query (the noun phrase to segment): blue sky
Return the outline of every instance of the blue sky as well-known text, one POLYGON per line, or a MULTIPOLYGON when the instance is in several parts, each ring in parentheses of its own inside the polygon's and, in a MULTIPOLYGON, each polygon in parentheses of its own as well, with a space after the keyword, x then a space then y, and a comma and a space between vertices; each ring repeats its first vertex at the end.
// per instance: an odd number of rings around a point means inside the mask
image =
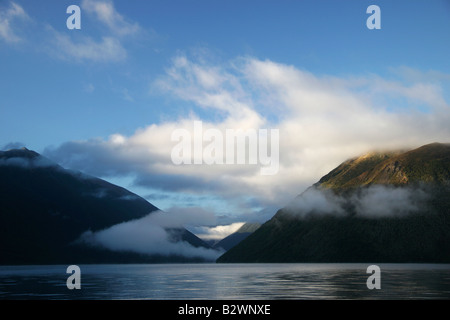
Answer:
POLYGON ((412 147, 435 141, 450 142, 449 120, 450 46, 450 3, 446 1, 367 1, 359 0, 337 1, 122 1, 118 0, 48 1, 0 1, 0 148, 24 145, 49 157, 65 166, 99 176, 129 188, 163 209, 175 207, 201 207, 217 217, 217 223, 229 223, 248 219, 265 220, 288 201, 345 159, 376 148, 412 147), (272 177, 260 177, 253 168, 178 167, 170 163, 170 132, 187 125, 194 117, 218 128, 228 128, 231 124, 280 129, 280 173, 272 177), (366 8, 373 3, 381 8, 381 30, 368 30, 366 8), (81 30, 68 30, 66 8, 73 4, 81 7, 81 30), (242 104, 245 113, 236 113, 236 103, 242 104))

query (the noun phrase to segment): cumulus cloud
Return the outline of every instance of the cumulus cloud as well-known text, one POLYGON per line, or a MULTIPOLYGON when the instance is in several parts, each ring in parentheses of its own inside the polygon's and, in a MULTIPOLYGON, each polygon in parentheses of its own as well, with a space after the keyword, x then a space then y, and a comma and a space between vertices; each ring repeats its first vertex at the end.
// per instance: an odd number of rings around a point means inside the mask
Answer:
MULTIPOLYGON (((70 142, 46 150, 46 155, 65 166, 76 168, 97 176, 135 176, 135 184, 155 190, 198 196, 210 195, 223 200, 233 206, 232 211, 244 214, 255 213, 265 207, 276 206, 281 207, 346 159, 376 149, 414 148, 435 141, 446 142, 450 134, 450 107, 443 93, 450 79, 443 74, 408 78, 407 72, 386 77, 375 75, 362 75, 341 77, 315 74, 290 65, 249 57, 240 57, 235 60, 217 63, 180 54, 174 58, 166 73, 152 83, 153 92, 170 95, 175 103, 182 101, 193 107, 190 114, 138 129, 134 134, 126 136, 118 132, 106 139, 70 142), (279 170, 275 176, 260 175, 261 164, 253 165, 175 165, 171 159, 171 152, 176 143, 170 139, 175 130, 182 129, 194 136, 194 123, 197 119, 202 121, 204 130, 211 128, 223 132, 228 129, 279 129, 279 170)), ((203 141, 204 147, 209 141, 203 141)))
POLYGON ((192 258, 201 258, 208 261, 215 261, 223 252, 203 247, 195 247, 189 243, 178 238, 176 233, 174 233, 174 228, 181 228, 186 224, 198 223, 200 219, 202 223, 215 218, 203 209, 187 208, 174 208, 168 212, 156 211, 142 218, 118 224, 103 230, 93 232, 88 230, 79 237, 78 242, 90 245, 103 247, 115 251, 129 251, 143 254, 152 255, 158 254, 167 256, 174 255, 192 258))

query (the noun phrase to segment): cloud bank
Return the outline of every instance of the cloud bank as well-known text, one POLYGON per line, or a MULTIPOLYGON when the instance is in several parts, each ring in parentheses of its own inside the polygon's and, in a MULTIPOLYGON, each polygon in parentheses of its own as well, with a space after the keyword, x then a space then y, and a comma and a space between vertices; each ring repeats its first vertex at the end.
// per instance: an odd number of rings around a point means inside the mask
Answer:
POLYGON ((151 83, 152 93, 170 96, 174 103, 182 102, 190 108, 189 113, 138 129, 134 134, 126 136, 118 132, 105 139, 101 138, 83 141, 73 141, 45 150, 47 156, 65 166, 103 177, 134 177, 134 185, 167 194, 183 194, 195 197, 209 195, 229 203, 234 213, 249 214, 271 206, 281 207, 346 159, 370 151, 380 149, 413 148, 435 141, 446 142, 450 134, 450 107, 443 94, 450 78, 439 73, 423 72, 406 67, 395 69, 390 76, 368 75, 341 76, 317 75, 290 65, 249 57, 239 57, 231 61, 219 62, 180 54, 173 59, 165 74, 151 83), (211 128, 224 132, 228 129, 278 129, 280 162, 278 174, 271 176, 261 176, 259 165, 175 165, 171 160, 171 151, 175 144, 170 137, 176 129, 184 129, 194 135, 194 120, 202 121, 204 130, 211 128))
POLYGON ((202 247, 195 247, 187 242, 178 238, 177 233, 172 229, 181 228, 187 224, 193 224, 201 222, 206 223, 214 221, 214 216, 204 210, 197 208, 184 209, 174 208, 168 212, 156 211, 142 218, 118 224, 103 230, 93 232, 89 230, 83 233, 77 241, 77 242, 95 246, 99 246, 114 251, 127 251, 150 255, 161 255, 168 256, 175 255, 190 258, 200 258, 209 261, 214 261, 224 252, 202 247))
POLYGON ((402 217, 426 209, 426 201, 430 198, 427 190, 417 187, 399 187, 379 185, 374 185, 368 187, 362 188, 348 195, 344 196, 335 193, 329 189, 322 189, 313 187, 309 188, 286 206, 286 212, 298 218, 305 218, 313 216, 319 216, 332 215, 342 217, 350 215, 367 218, 402 217))

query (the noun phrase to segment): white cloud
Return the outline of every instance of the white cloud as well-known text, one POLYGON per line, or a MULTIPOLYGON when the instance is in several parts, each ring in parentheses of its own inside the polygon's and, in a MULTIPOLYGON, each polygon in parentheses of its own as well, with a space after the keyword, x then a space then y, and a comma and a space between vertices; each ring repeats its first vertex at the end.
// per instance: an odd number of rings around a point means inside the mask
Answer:
POLYGON ((244 222, 237 222, 227 225, 220 225, 212 227, 209 227, 203 226, 199 228, 195 229, 195 234, 200 238, 206 240, 220 240, 235 232, 244 225, 244 222))
POLYGON ((211 261, 215 261, 223 252, 203 247, 195 247, 187 242, 174 238, 174 235, 167 228, 178 228, 188 223, 197 223, 199 220, 206 221, 212 216, 201 209, 190 208, 186 209, 175 208, 168 212, 156 211, 142 218, 121 223, 100 231, 93 232, 87 231, 81 235, 79 241, 90 245, 101 246, 114 251, 129 251, 151 255, 158 254, 167 256, 171 255, 175 255, 193 258, 201 258, 211 261))
POLYGON ((345 210, 343 209, 344 199, 340 197, 335 195, 332 191, 328 190, 322 190, 314 188, 308 188, 307 190, 297 197, 286 206, 289 210, 297 216, 302 218, 308 216, 309 214, 330 215, 328 214, 340 215, 345 215, 345 210))
MULTIPOLYGON (((52 55, 60 59, 69 61, 82 62, 89 61, 99 63, 121 62, 127 58, 128 53, 123 44, 125 37, 129 37, 133 35, 143 34, 141 27, 136 23, 129 21, 115 9, 113 2, 108 0, 100 1, 88 0, 84 0, 81 5, 83 11, 89 14, 107 28, 101 32, 99 37, 92 36, 92 33, 87 34, 86 31, 66 33, 58 31, 51 27, 47 27, 50 32, 47 51, 52 55)), ((123 95, 124 99, 133 100, 128 91, 124 90, 123 95)))
POLYGON ((298 218, 303 218, 316 215, 326 215, 345 216, 352 214, 358 217, 370 218, 391 217, 400 217, 417 212, 426 207, 430 191, 425 188, 413 187, 406 188, 383 185, 372 185, 353 193, 349 195, 339 195, 328 189, 318 189, 313 187, 308 189, 303 193, 297 197, 286 206, 287 210, 286 212, 298 218))
POLYGON ((113 37, 103 37, 99 42, 87 36, 82 36, 76 39, 73 38, 67 34, 54 30, 50 28, 53 34, 50 41, 51 44, 50 53, 60 59, 65 60, 79 62, 87 61, 100 62, 117 62, 126 59, 127 53, 120 41, 113 37))
POLYGON ((423 79, 385 79, 379 76, 351 77, 319 76, 292 66, 254 58, 241 58, 223 64, 214 64, 190 59, 183 54, 174 59, 166 74, 153 83, 156 88, 176 99, 190 102, 193 106, 202 109, 203 119, 193 112, 190 116, 147 126, 138 130, 130 136, 113 136, 108 140, 69 142, 53 150, 48 150, 48 156, 64 165, 101 176, 130 175, 137 177, 135 181, 139 185, 172 192, 180 192, 191 195, 210 195, 227 201, 243 214, 269 206, 281 207, 346 159, 374 149, 412 148, 432 142, 447 142, 450 135, 450 108, 443 95, 444 77, 431 83, 423 79), (193 134, 193 120, 202 120, 204 128, 215 128, 223 132, 228 128, 279 129, 280 139, 280 167, 277 175, 261 176, 258 165, 174 165, 171 160, 171 150, 175 144, 171 139, 172 132, 177 129, 184 128, 193 134), (407 101, 407 106, 398 107, 397 101, 407 101), (425 108, 416 108, 416 102, 425 108))
POLYGON ((375 185, 363 190, 360 195, 353 196, 353 201, 356 205, 356 213, 362 216, 375 218, 377 217, 402 216, 419 211, 428 199, 429 197, 429 191, 423 190, 419 188, 398 188, 387 186, 375 185))
POLYGON ((198 106, 215 112, 219 111, 227 119, 223 122, 226 126, 257 127, 261 126, 264 121, 264 117, 257 112, 251 98, 242 85, 241 79, 236 76, 234 67, 230 66, 215 66, 206 63, 202 64, 191 61, 184 55, 179 55, 173 59, 173 64, 167 71, 166 75, 161 77, 154 82, 153 86, 161 91, 176 95, 178 98, 195 103, 198 106))
POLYGON ((107 26, 115 35, 124 36, 134 35, 140 31, 140 27, 137 23, 133 23, 126 20, 121 14, 117 12, 112 1, 107 0, 101 1, 87 0, 83 0, 81 5, 84 10, 89 13, 95 14, 98 20, 107 26))
POLYGON ((25 20, 30 18, 21 6, 14 2, 10 2, 9 8, 0 10, 0 38, 9 43, 16 43, 21 41, 22 39, 13 29, 12 24, 17 20, 25 20))

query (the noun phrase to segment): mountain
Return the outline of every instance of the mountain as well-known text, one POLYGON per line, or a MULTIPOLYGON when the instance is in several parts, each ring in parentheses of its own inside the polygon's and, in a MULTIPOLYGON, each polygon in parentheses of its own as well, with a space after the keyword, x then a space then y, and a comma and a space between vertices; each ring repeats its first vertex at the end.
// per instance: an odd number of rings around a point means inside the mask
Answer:
POLYGON ((214 244, 213 247, 215 249, 221 249, 226 251, 230 249, 235 246, 246 238, 260 227, 260 223, 246 223, 240 227, 237 231, 229 235, 223 239, 214 244))
MULTIPOLYGON (((94 232, 128 221, 141 218, 159 209, 141 197, 123 188, 94 177, 65 169, 34 151, 24 148, 0 152, 0 241, 2 249, 0 264, 35 264, 78 263, 135 262, 152 262, 185 261, 183 257, 167 257, 163 255, 146 256, 129 252, 115 252, 92 246, 76 244, 81 234, 88 230, 94 232)), ((196 247, 206 245, 197 237, 185 229, 174 229, 169 231, 174 240, 184 240, 196 247)))
POLYGON ((404 152, 399 151, 386 153, 376 152, 371 153, 346 161, 319 180, 317 185, 336 190, 341 190, 374 184, 386 184, 399 186, 410 185, 416 183, 434 183, 441 184, 450 181, 450 144, 432 143, 410 151, 404 152))
POLYGON ((247 238, 221 256, 216 262, 399 262, 450 263, 450 144, 432 143, 410 151, 374 152, 345 161, 277 212, 273 217, 247 238))

